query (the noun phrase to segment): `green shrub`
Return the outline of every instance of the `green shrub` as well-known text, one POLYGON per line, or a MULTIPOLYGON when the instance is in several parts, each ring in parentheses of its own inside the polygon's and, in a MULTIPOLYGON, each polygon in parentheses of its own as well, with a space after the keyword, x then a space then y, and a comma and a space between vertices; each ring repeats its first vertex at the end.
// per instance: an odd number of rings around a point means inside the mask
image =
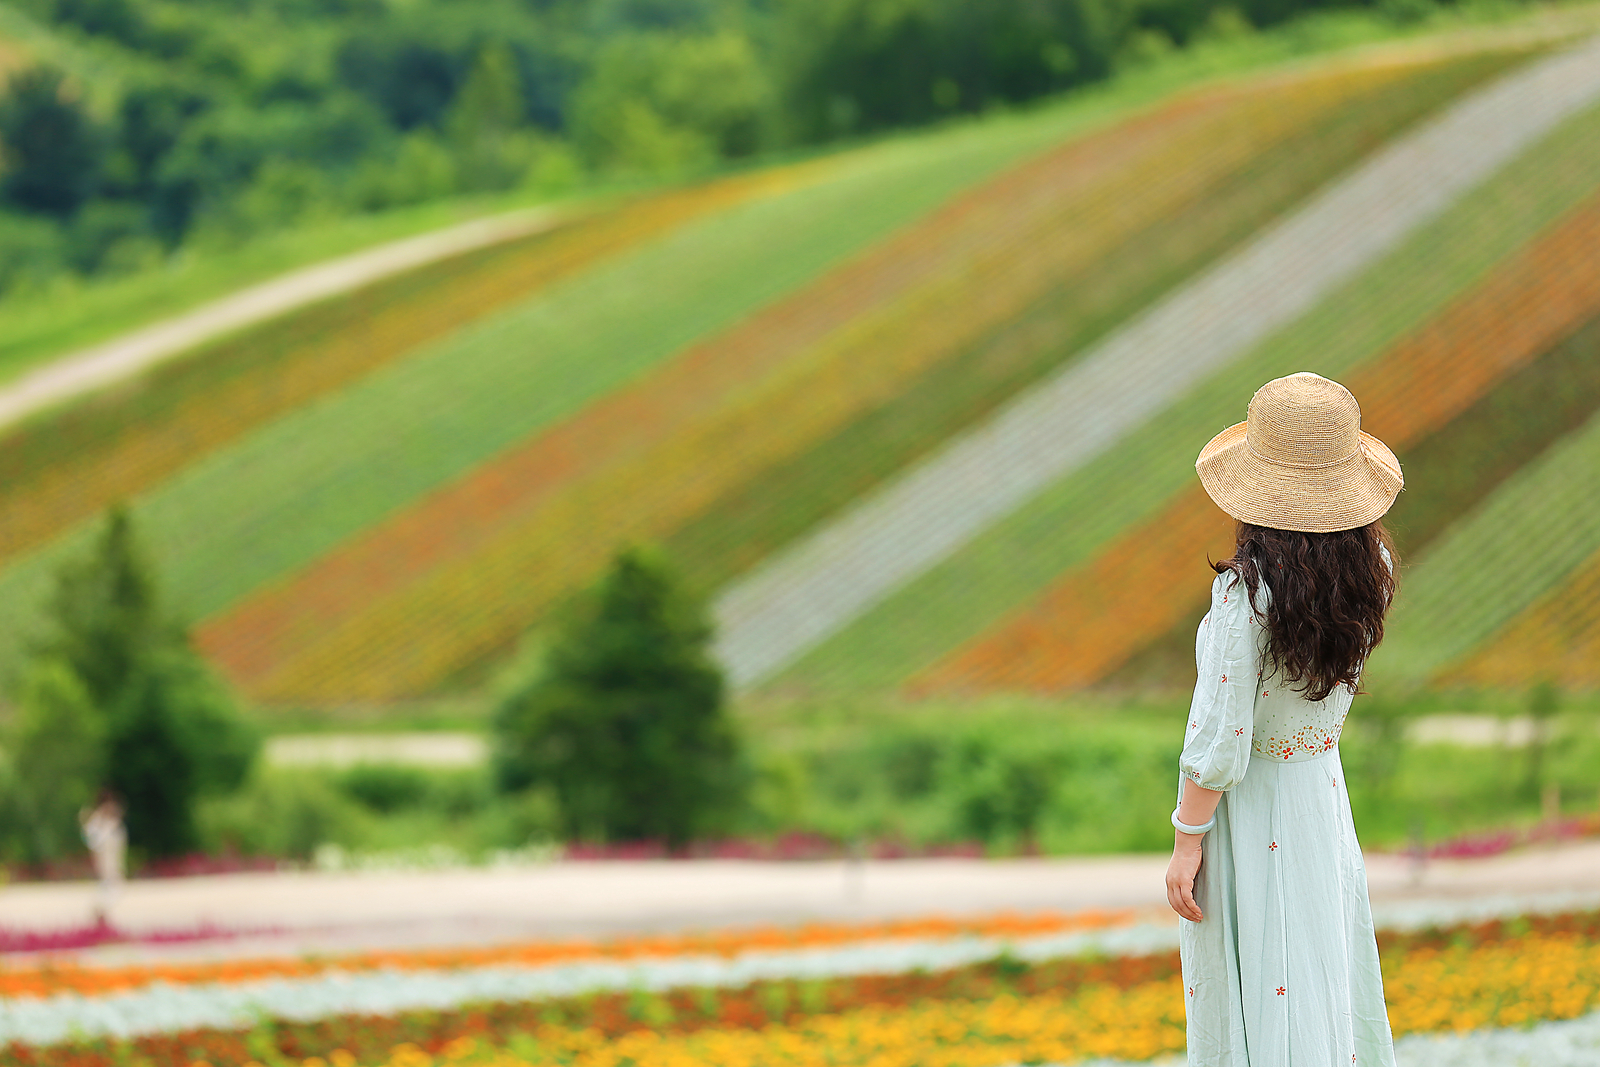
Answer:
POLYGON ((429 796, 431 783, 429 774, 420 768, 388 764, 358 764, 341 772, 335 779, 337 788, 349 798, 378 813, 389 813, 402 809, 422 806, 429 796))
POLYGON ((674 845, 729 827, 743 787, 739 742, 724 708, 723 679, 707 653, 711 631, 703 604, 686 594, 662 562, 636 549, 620 554, 609 573, 554 638, 544 669, 503 701, 494 716, 497 777, 502 788, 511 792, 536 784, 550 785, 558 799, 565 833, 570 838, 610 840, 661 838, 674 845))
POLYGON ((231 795, 204 800, 196 810, 202 841, 209 850, 302 859, 310 857, 319 845, 335 844, 345 848, 359 848, 372 834, 371 816, 319 772, 262 770, 252 775, 241 789, 231 795))
POLYGON ((105 764, 104 725, 78 678, 60 661, 47 659, 35 664, 21 692, 17 725, 5 748, 12 754, 10 789, 13 800, 9 810, 10 833, 21 856, 35 863, 76 852, 80 846, 78 811, 91 804, 104 776, 105 764))

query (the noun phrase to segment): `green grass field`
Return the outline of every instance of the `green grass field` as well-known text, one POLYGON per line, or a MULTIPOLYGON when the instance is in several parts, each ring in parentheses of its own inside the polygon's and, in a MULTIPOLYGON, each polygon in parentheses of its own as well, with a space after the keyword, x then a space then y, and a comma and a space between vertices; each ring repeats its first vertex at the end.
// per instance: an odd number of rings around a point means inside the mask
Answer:
MULTIPOLYGON (((1084 560, 1124 528, 1146 518, 1191 479, 1195 444, 1242 416, 1248 397, 1263 380, 1306 368, 1336 377, 1381 351, 1484 275, 1498 261, 1600 185, 1600 110, 1592 110, 1572 120, 1301 319, 1124 439, 1115 451, 1087 465, 830 639, 775 681, 773 686, 892 687, 938 656, 980 632, 1064 570, 1084 560)), ((1205 584, 1204 568, 1197 566, 1195 582, 1205 584)))

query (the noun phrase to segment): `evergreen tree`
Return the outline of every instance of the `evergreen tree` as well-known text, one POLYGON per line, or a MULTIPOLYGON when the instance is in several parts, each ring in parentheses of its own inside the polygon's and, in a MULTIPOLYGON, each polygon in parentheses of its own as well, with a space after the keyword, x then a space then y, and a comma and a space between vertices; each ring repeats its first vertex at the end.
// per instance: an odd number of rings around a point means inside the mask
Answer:
POLYGON ((445 118, 445 134, 456 159, 459 179, 466 188, 493 189, 509 187, 525 176, 533 160, 535 145, 525 129, 526 107, 515 59, 509 49, 502 45, 489 45, 482 50, 445 118))
POLYGON ((71 216, 94 193, 105 151, 105 139, 80 105, 65 93, 63 73, 50 67, 35 67, 12 76, 0 104, 0 194, 22 209, 64 217, 71 216))
POLYGON ((91 699, 101 708, 108 708, 126 690, 141 658, 155 646, 180 638, 173 632, 161 633, 153 574, 136 543, 130 517, 124 507, 113 507, 91 553, 61 566, 49 608, 53 630, 45 645, 46 651, 61 658, 86 688, 91 699))
MULTIPOLYGON (((94 765, 102 770, 104 782, 120 795, 125 808, 130 845, 157 856, 178 854, 197 846, 192 807, 203 793, 231 790, 245 777, 259 745, 258 738, 238 714, 230 696, 191 647, 185 631, 162 616, 153 572, 141 552, 127 511, 113 508, 89 555, 62 566, 49 607, 51 631, 36 651, 46 679, 52 663, 66 676, 53 703, 60 708, 70 706, 67 697, 74 686, 88 706, 84 736, 102 735, 104 740, 94 765)), ((19 781, 28 773, 19 766, 19 781)))
POLYGON ((495 716, 497 771, 502 788, 517 789, 539 782, 554 787, 567 833, 572 838, 614 840, 664 839, 674 848, 715 829, 735 807, 741 789, 740 748, 725 707, 723 679, 707 653, 711 630, 703 604, 688 596, 662 562, 637 549, 621 553, 582 609, 569 619, 553 642, 544 670, 500 705, 495 716))

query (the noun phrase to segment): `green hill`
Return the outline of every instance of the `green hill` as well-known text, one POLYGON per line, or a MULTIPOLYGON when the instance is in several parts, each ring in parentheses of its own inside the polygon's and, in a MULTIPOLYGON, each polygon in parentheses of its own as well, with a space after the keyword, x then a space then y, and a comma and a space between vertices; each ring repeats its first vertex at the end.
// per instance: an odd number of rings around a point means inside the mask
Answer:
MULTIPOLYGON (((1177 681, 1218 517, 1194 504, 1192 454, 1268 377, 1308 368, 1350 381, 1367 403, 1370 429, 1395 436, 1414 483, 1394 515, 1411 568, 1377 677, 1428 682, 1487 642, 1600 548, 1600 523, 1584 500, 1600 385, 1590 380, 1600 275, 1588 242, 1600 188, 1600 78, 1535 35, 1507 30, 1279 65, 1152 97, 1157 82, 662 191, 620 197, 550 232, 447 261, 214 343, 131 384, 45 416, 0 438, 0 670, 17 664, 55 566, 83 546, 104 506, 130 500, 172 601, 213 661, 257 700, 277 704, 381 702, 472 687, 629 541, 657 541, 719 605, 724 651, 740 684, 784 691, 998 689, 1177 681), (1162 404, 1089 412, 1115 445, 1033 480, 977 520, 959 509, 995 493, 941 473, 953 449, 976 447, 1062 381, 1137 397, 1102 354, 1194 291, 1241 276, 1280 230, 1345 210, 1352 225, 1327 230, 1327 255, 1348 264, 1272 314, 1281 325, 1252 342, 1227 342, 1162 404), (873 563, 872 509, 925 490, 963 532, 895 581, 827 600, 828 581, 873 563), (1359 194, 1367 166, 1448 166, 1450 157, 1404 156, 1413 143, 1493 159, 1481 175, 1389 227, 1359 194), (1521 92, 1542 101, 1510 131, 1485 94, 1521 92), (760 627, 789 611, 812 631, 763 649, 760 627), (1538 557, 1515 598, 1493 577, 1528 550, 1538 557), (1437 369, 1484 337, 1481 356, 1460 355, 1461 386, 1437 369), (1516 288, 1516 279, 1550 276, 1573 284, 1516 288), (788 603, 772 575, 798 575, 788 603)), ((1042 457, 1002 450, 981 478, 1001 484, 1042 457)), ((1261 275, 1264 298, 1297 285, 1299 257, 1261 275)), ((1246 288, 1215 313, 1253 315, 1246 288)), ((1197 305, 1196 344, 1221 328, 1197 305)))

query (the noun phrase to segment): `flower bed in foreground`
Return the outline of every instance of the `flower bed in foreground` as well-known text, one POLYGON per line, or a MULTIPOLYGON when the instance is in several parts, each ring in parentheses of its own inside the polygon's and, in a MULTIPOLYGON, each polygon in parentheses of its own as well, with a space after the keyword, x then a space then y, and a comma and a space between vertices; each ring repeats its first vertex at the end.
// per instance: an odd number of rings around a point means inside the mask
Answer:
MULTIPOLYGON (((690 1065, 872 1064, 877 1067, 1075 1062, 1094 1057, 1141 1060, 1183 1049, 1183 1005, 1176 952, 1030 962, 1008 954, 974 965, 930 973, 761 981, 741 987, 626 991, 382 1016, 340 1016, 312 1022, 264 1022, 252 1029, 199 1031, 106 1042, 8 1048, 0 1058, 19 1067, 191 1067, 195 1066, 414 1067, 455 1062, 513 1067, 684 1067, 690 1065)), ((1389 1010, 1396 1034, 1458 1033, 1577 1018, 1600 1007, 1600 911, 1488 922, 1381 937, 1389 1010)))

